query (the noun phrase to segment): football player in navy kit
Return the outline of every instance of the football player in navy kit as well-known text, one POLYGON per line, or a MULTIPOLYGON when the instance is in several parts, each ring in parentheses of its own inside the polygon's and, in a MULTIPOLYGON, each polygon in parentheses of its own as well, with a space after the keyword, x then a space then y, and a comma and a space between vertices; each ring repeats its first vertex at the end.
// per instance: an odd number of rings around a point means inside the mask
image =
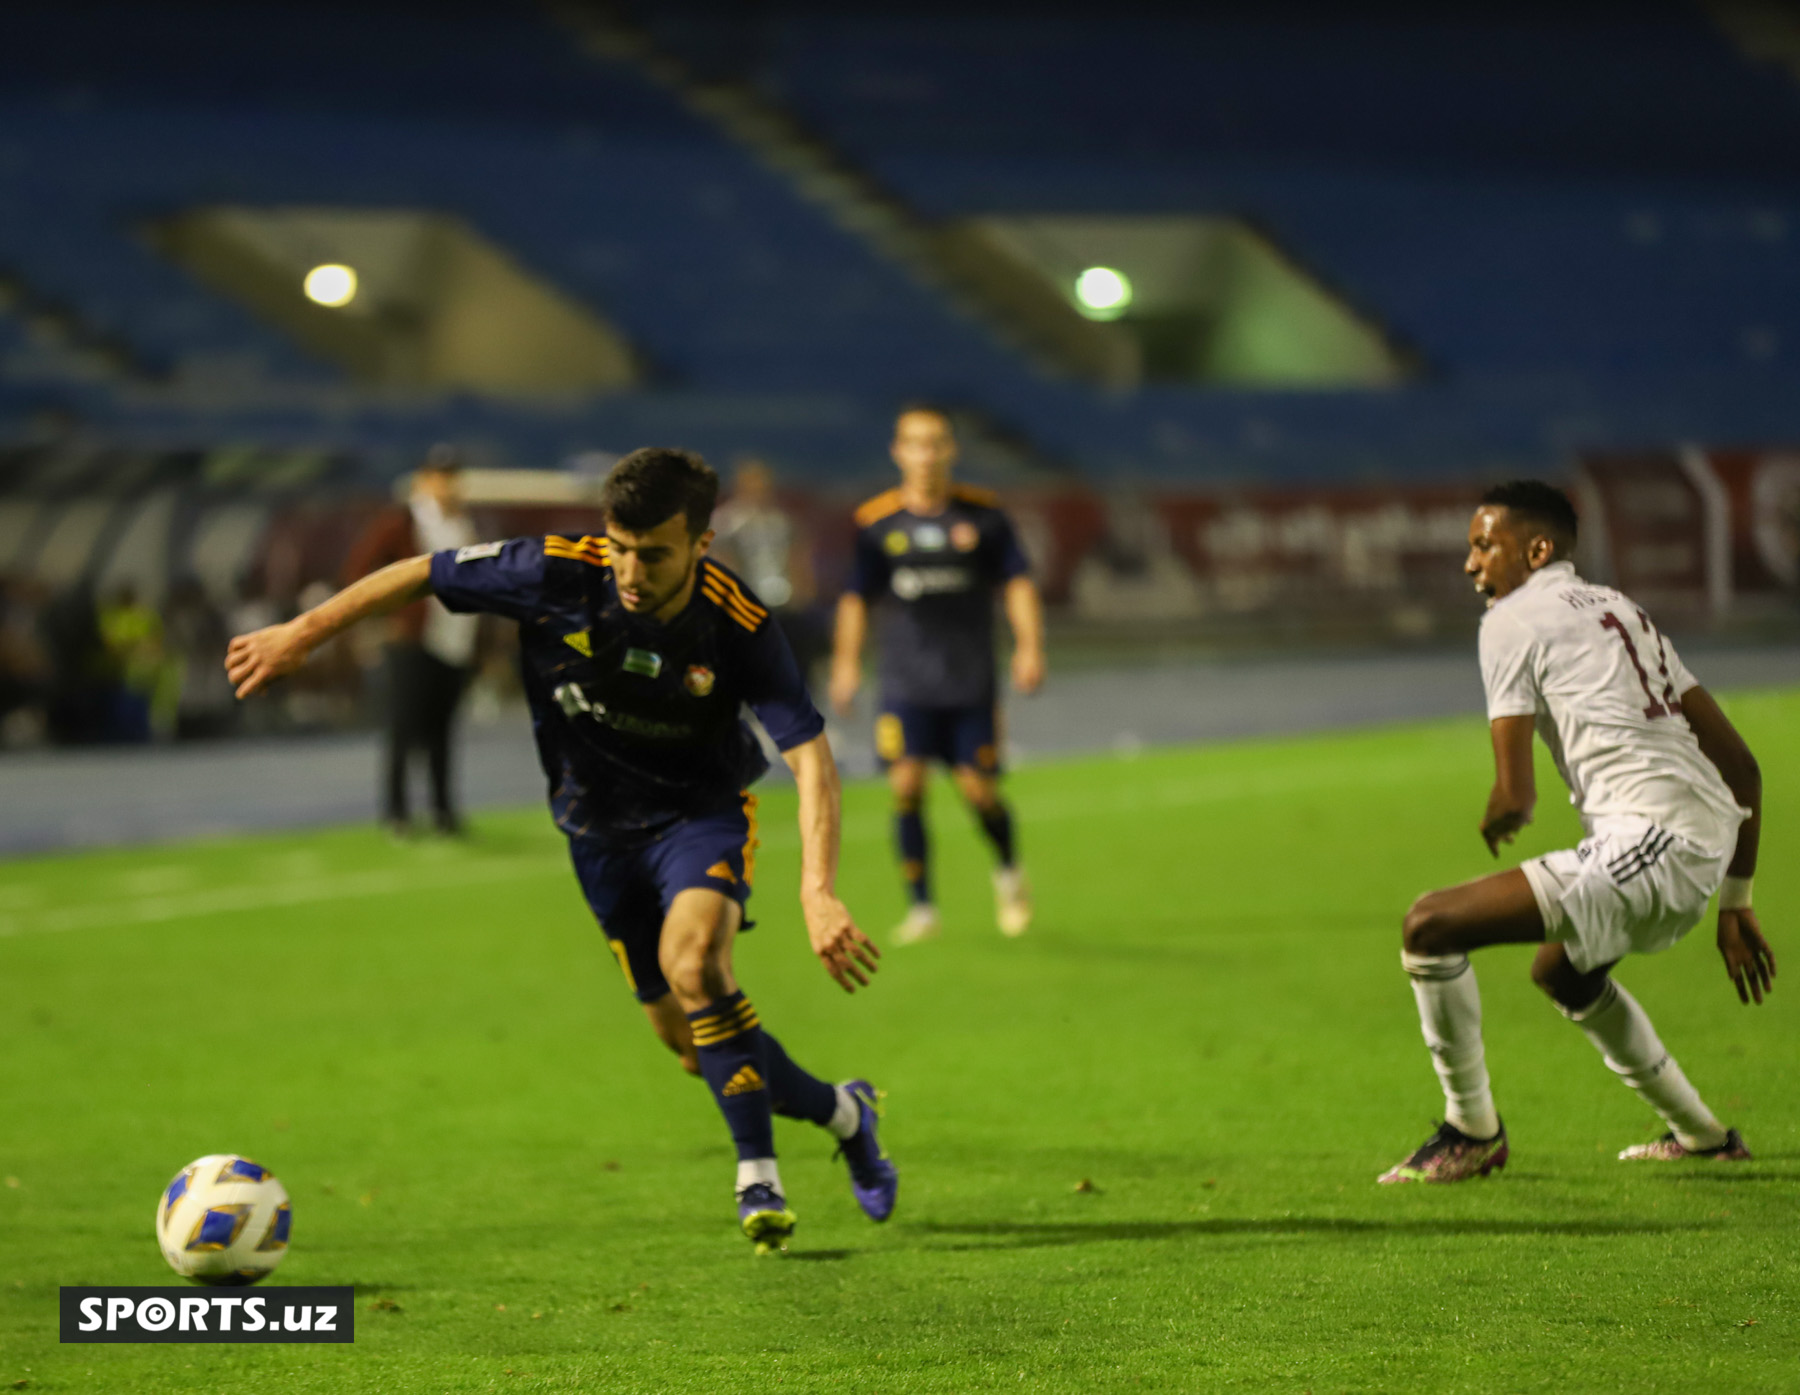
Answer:
POLYGON ((950 473, 958 452, 952 422, 942 409, 918 406, 900 412, 890 453, 901 474, 901 485, 866 502, 856 513, 857 530, 851 584, 838 605, 830 693, 835 708, 848 714, 861 682, 861 656, 871 605, 881 613, 877 752, 887 767, 896 807, 896 840, 912 906, 895 933, 896 943, 910 944, 937 934, 940 920, 931 895, 928 848, 922 808, 928 760, 945 763, 996 852, 996 920, 1003 933, 1017 937, 1029 927, 1032 910, 1028 883, 1018 862, 1012 814, 1001 796, 994 637, 995 592, 999 591, 1014 638, 1012 677, 1015 690, 1026 695, 1040 687, 1045 670, 1041 600, 1011 524, 991 492, 952 483, 950 473))
POLYGON ((653 1028, 689 1071, 706 1078, 736 1144, 738 1218, 759 1253, 784 1248, 794 1225, 775 1163, 771 1113, 810 1120, 838 1137, 856 1199, 871 1218, 884 1221, 894 1207, 898 1175, 877 1141, 877 1092, 863 1079, 834 1086, 800 1069, 766 1030, 734 977, 731 954, 753 878, 756 800, 747 787, 768 768, 759 744, 739 717, 742 703, 752 708, 794 772, 799 792, 802 910, 813 950, 846 992, 866 984, 879 956, 834 891, 839 838, 839 779, 822 724, 782 634, 757 596, 707 555, 718 479, 699 457, 673 449, 643 449, 619 462, 605 485, 606 536, 522 538, 438 552, 390 564, 294 620, 233 639, 226 666, 241 699, 297 668, 318 645, 358 621, 433 594, 453 611, 487 611, 519 621, 525 686, 555 822, 566 834, 579 883, 653 1028))

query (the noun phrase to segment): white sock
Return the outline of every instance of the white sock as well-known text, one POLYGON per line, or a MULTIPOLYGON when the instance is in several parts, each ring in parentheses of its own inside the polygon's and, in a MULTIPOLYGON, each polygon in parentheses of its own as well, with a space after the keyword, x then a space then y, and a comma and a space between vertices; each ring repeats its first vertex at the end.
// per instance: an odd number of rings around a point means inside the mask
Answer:
POLYGON ((1562 1009, 1602 1054, 1606 1065, 1668 1124, 1683 1147, 1692 1151, 1719 1147, 1725 1140, 1727 1133, 1661 1043, 1646 1013, 1624 987, 1610 979, 1596 1002, 1577 1012, 1562 1009))
POLYGON ((861 1111, 855 1099, 843 1085, 834 1086, 837 1101, 835 1112, 825 1126, 832 1135, 841 1141, 851 1138, 860 1129, 861 1111))
POLYGON ((736 1191, 740 1194, 749 1186, 759 1183, 769 1185, 779 1194, 784 1196, 775 1157, 739 1160, 737 1167, 736 1191))
POLYGON ((1422 956, 1403 951, 1402 962, 1411 979, 1423 1035, 1444 1091, 1447 1122, 1471 1138, 1488 1139, 1498 1135, 1500 1124, 1492 1096, 1481 1034, 1481 1009, 1476 977, 1466 955, 1422 956))

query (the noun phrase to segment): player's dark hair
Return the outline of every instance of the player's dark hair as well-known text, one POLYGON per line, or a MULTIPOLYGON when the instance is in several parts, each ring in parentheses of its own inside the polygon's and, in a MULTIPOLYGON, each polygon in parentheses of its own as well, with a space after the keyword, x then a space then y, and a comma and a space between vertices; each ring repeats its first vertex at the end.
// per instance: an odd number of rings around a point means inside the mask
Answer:
POLYGON ((1480 504, 1505 507, 1511 512, 1538 525, 1566 544, 1572 546, 1578 536, 1578 518, 1575 508, 1563 490, 1539 480, 1513 480, 1491 487, 1481 498, 1480 504))
POLYGON ((894 419, 897 424, 900 419, 910 414, 931 414, 941 419, 954 437, 956 433, 956 420, 952 410, 940 403, 923 399, 904 401, 895 414, 894 419))
POLYGON ((677 514, 684 515, 691 538, 706 532, 718 497, 719 481, 715 472, 698 454, 677 448, 645 447, 629 453, 614 466, 602 488, 601 503, 608 520, 633 533, 649 532, 677 514))

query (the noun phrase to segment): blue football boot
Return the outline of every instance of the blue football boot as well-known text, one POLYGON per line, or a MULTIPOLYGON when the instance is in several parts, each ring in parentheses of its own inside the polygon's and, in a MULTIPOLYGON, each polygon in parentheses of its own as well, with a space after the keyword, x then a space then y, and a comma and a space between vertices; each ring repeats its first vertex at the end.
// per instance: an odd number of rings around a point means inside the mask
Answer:
POLYGON ((843 1087, 857 1103, 860 1117, 857 1133, 839 1143, 838 1153, 845 1158, 850 1174, 853 1197, 872 1221, 883 1222, 891 1215, 897 1200, 898 1180, 897 1168, 881 1148, 878 1137, 882 1093, 865 1080, 855 1079, 843 1083, 843 1087))
POLYGON ((782 1195, 767 1183, 757 1182, 748 1186, 738 1193, 737 1199, 741 1229, 754 1245, 756 1254, 784 1253, 797 1221, 796 1216, 789 1210, 782 1195))

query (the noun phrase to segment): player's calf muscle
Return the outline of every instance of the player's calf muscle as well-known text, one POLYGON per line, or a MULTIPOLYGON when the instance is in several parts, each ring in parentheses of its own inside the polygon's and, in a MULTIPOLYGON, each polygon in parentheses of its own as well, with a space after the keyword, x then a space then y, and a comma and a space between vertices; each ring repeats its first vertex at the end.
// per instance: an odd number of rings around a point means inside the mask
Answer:
POLYGON ((686 1015, 675 1001, 672 993, 643 1006, 652 1027, 659 1039, 678 1057, 683 1068, 691 1075, 700 1075, 700 1068, 686 1015))
POLYGON ((1546 944, 1535 954, 1530 972, 1534 984, 1555 1002, 1572 1012, 1580 1012, 1595 1002, 1604 990, 1612 964, 1603 965, 1586 974, 1573 967, 1562 944, 1546 944))

